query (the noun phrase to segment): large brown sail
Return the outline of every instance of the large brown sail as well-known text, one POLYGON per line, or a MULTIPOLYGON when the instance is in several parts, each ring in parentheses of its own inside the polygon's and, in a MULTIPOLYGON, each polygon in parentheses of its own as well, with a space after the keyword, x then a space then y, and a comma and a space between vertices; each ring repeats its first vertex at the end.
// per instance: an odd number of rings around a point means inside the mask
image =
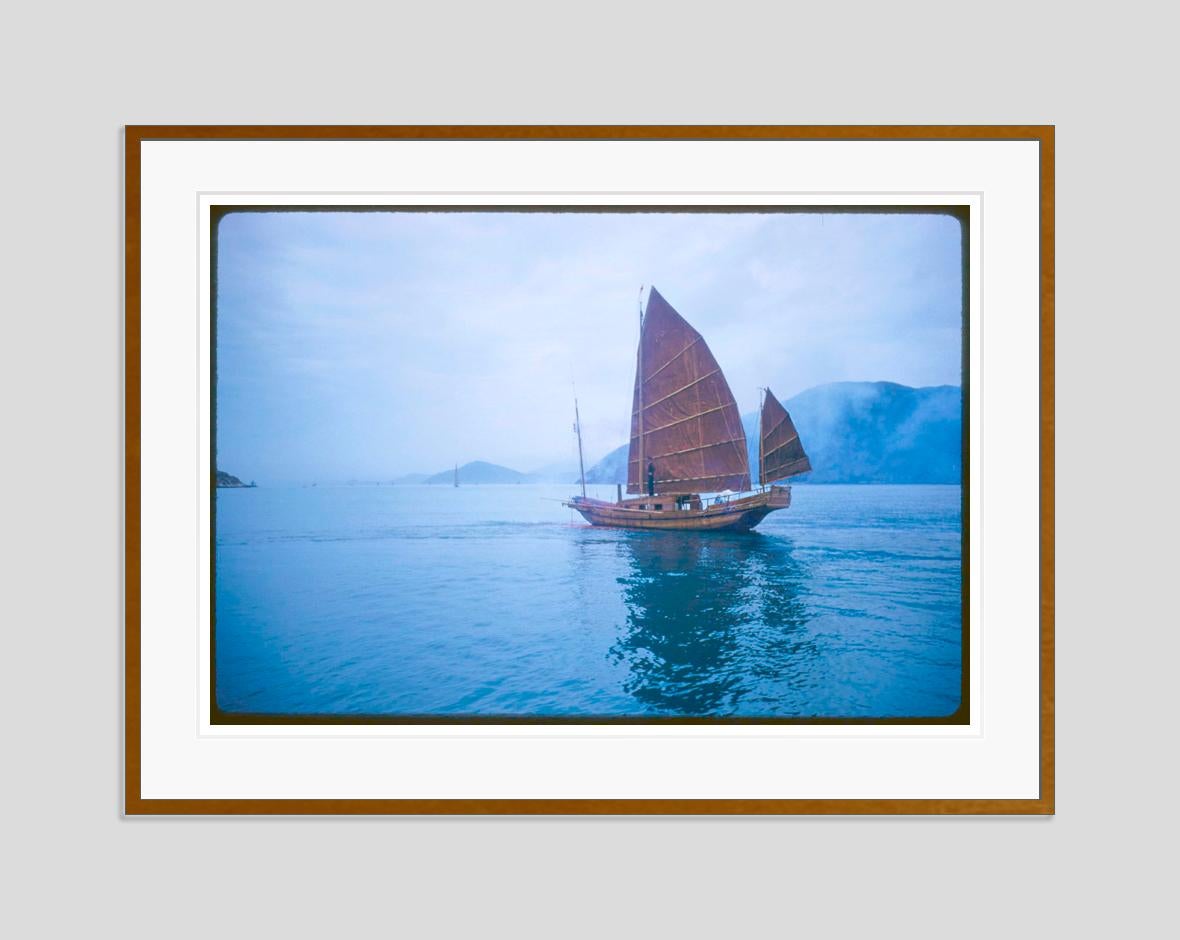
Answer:
POLYGON ((628 467, 627 493, 646 493, 649 464, 654 468, 654 490, 659 494, 676 495, 750 489, 750 476, 745 436, 736 402, 725 378, 703 338, 652 287, 642 327, 637 363, 628 467))
POLYGON ((760 421, 760 445, 759 456, 760 484, 765 484, 809 471, 811 466, 790 415, 770 390, 766 389, 760 421))

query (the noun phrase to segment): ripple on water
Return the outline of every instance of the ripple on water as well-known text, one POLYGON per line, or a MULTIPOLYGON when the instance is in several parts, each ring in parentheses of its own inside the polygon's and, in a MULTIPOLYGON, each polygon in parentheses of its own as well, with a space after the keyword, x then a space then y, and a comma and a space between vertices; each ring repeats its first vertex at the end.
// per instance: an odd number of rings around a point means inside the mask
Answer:
POLYGON ((543 498, 565 495, 564 488, 517 486, 452 488, 356 487, 257 490, 218 497, 216 559, 216 695, 223 710, 291 714, 586 716, 928 717, 949 714, 958 704, 961 664, 960 496, 958 487, 797 486, 791 510, 771 515, 754 533, 653 533, 596 529, 570 521, 569 511, 543 498))

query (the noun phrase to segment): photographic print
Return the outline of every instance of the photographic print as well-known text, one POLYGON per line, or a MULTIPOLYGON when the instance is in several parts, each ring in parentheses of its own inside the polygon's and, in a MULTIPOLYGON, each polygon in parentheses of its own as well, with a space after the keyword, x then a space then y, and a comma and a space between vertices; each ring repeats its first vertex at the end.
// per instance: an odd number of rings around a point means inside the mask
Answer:
POLYGON ((126 166, 125 802, 128 814, 930 814, 1053 813, 1053 129, 1049 127, 486 127, 128 127, 126 166))
POLYGON ((968 206, 215 206, 212 211, 212 527, 211 720, 216 723, 967 723, 967 492, 968 206))

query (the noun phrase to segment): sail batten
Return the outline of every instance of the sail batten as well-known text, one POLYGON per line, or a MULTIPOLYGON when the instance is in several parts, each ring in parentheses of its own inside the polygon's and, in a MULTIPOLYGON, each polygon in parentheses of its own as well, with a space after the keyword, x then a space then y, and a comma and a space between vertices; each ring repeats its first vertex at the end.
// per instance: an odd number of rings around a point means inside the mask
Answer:
POLYGON ((765 484, 807 472, 811 469, 810 461, 804 450, 796 428, 788 412, 770 390, 766 389, 760 420, 759 453, 760 484, 765 484))
POLYGON ((653 459, 665 458, 676 456, 692 452, 696 450, 727 445, 732 445, 738 443, 745 443, 744 435, 740 438, 735 438, 704 445, 696 446, 679 451, 675 451, 662 454, 650 455, 653 459))
POLYGON ((636 373, 628 465, 628 493, 646 493, 650 466, 656 493, 671 495, 749 489, 750 483, 746 441, 736 402, 721 370, 703 338, 652 288, 643 322, 636 373))
MULTIPOLYGON (((646 402, 643 409, 646 412, 665 401, 695 386, 713 376, 721 373, 720 367, 702 376, 701 376, 673 391, 654 401, 646 402)), ((691 415, 690 418, 697 417, 700 415, 691 415)), ((649 429, 649 434, 650 432, 655 429, 649 429)))
POLYGON ((798 440, 798 436, 796 435, 789 440, 767 452, 765 456, 768 457, 772 454, 774 454, 798 440))
POLYGON ((714 408, 703 411, 698 415, 693 415, 670 422, 658 428, 649 428, 649 432, 653 432, 666 429, 685 422, 695 420, 703 415, 710 414, 724 410, 728 405, 721 405, 714 408))
POLYGON ((699 335, 686 346, 673 356, 662 366, 646 378, 652 379, 666 368, 674 363, 683 355, 696 345, 702 339, 699 335))

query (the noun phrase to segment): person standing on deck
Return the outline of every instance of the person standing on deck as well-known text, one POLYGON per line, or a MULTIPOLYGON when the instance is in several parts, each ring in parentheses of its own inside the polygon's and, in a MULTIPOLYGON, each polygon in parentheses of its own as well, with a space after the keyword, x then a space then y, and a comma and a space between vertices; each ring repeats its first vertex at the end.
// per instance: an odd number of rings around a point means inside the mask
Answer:
POLYGON ((654 487, 655 473, 654 462, 649 462, 647 470, 647 488, 649 497, 654 496, 654 487))

